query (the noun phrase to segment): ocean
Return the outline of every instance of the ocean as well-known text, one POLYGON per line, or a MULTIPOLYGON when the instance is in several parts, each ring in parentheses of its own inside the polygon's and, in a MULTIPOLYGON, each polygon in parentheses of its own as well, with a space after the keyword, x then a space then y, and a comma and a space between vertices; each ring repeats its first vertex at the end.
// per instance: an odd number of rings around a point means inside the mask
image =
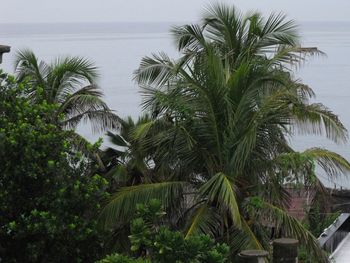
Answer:
MULTIPOLYGON (((142 57, 162 51, 175 59, 178 55, 168 30, 173 25, 181 25, 181 23, 85 23, 83 24, 0 24, 0 44, 10 45, 12 49, 10 54, 5 54, 0 67, 9 73, 13 73, 13 64, 16 51, 27 48, 32 49, 38 57, 46 61, 50 61, 60 56, 71 55, 83 56, 95 62, 100 71, 100 77, 98 83, 104 92, 106 102, 119 116, 124 117, 129 115, 136 119, 141 113, 139 89, 133 79, 133 71, 137 69, 142 57)), ((316 47, 325 52, 326 56, 312 58, 301 67, 296 69, 295 75, 308 85, 313 88, 317 96, 315 101, 323 103, 338 115, 349 131, 350 128, 350 22, 300 22, 300 30, 303 46, 316 47)), ((325 147, 338 153, 350 160, 350 151, 349 144, 343 145, 338 145, 322 137, 297 135, 290 143, 298 150, 313 147, 325 147)), ((326 186, 340 188, 350 188, 350 175, 330 181, 320 172, 319 177, 326 186)), ((92 134, 89 127, 82 125, 77 131, 90 140, 94 141, 104 134, 92 134)))

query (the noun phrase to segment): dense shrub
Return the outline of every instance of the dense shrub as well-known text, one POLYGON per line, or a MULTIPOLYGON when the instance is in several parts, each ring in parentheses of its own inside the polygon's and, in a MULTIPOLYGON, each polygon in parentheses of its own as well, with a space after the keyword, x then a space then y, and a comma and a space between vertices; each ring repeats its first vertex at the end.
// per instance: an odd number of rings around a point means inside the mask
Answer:
POLYGON ((98 262, 101 263, 129 263, 146 262, 165 263, 173 262, 184 263, 220 263, 227 262, 227 258, 229 250, 227 244, 217 244, 213 239, 206 235, 198 235, 190 236, 185 238, 181 232, 173 231, 166 227, 160 224, 162 218, 164 214, 159 201, 152 199, 147 205, 139 204, 137 207, 137 212, 136 217, 132 220, 130 228, 131 234, 129 237, 131 245, 130 251, 135 259, 116 254, 112 255, 98 262))
POLYGON ((150 261, 140 258, 138 259, 134 259, 123 255, 117 254, 112 254, 114 255, 110 255, 103 259, 97 262, 98 263, 150 263, 150 261))
MULTIPOLYGON (((30 88, 26 83, 18 84, 12 77, 0 72, 0 205, 1 209, 0 222, 0 262, 93 262, 103 250, 104 243, 102 239, 102 233, 96 231, 97 215, 99 211, 101 198, 105 198, 107 194, 105 189, 108 182, 98 175, 90 175, 85 158, 70 147, 69 138, 71 132, 62 130, 51 122, 56 106, 48 104, 45 100, 39 100, 31 104, 24 94, 30 88)), ((41 87, 35 87, 35 92, 40 95, 41 87)))

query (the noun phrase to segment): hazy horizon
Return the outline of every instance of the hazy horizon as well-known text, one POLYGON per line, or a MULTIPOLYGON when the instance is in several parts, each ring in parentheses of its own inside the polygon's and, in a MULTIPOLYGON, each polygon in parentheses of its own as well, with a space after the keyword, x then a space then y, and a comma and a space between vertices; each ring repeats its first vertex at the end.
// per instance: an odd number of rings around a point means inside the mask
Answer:
MULTIPOLYGON (((68 36, 75 35, 76 37, 80 36, 80 37, 92 34, 99 36, 106 35, 103 37, 115 37, 115 34, 122 34, 118 37, 121 38, 131 33, 150 34, 160 33, 165 34, 170 34, 170 29, 174 26, 179 26, 188 23, 196 23, 196 21, 189 22, 183 21, 135 22, 124 22, 121 21, 117 22, 53 22, 31 23, 8 23, 4 24, 0 23, 0 44, 11 44, 6 42, 6 36, 14 36, 22 38, 29 35, 53 35, 62 34, 68 36)), ((296 21, 296 22, 300 36, 304 36, 305 30, 310 29, 320 30, 331 33, 336 31, 339 32, 347 31, 350 26, 350 21, 296 21)))
POLYGON ((149 1, 139 0, 105 0, 101 2, 89 0, 64 0, 58 1, 36 0, 31 1, 23 0, 11 0, 1 6, 1 10, 0 23, 91 23, 128 22, 167 22, 196 21, 201 15, 204 9, 211 4, 222 3, 234 4, 241 12, 253 11, 257 10, 263 14, 266 15, 272 12, 282 12, 286 14, 289 19, 294 19, 298 21, 350 21, 349 13, 350 7, 350 1, 346 0, 328 1, 322 1, 312 0, 304 1, 298 0, 294 1, 284 0, 277 1, 273 0, 238 0, 234 1, 226 0, 215 1, 211 0, 179 0, 175 1, 171 0, 153 0, 149 1))
MULTIPOLYGON (((188 21, 183 20, 181 21, 75 21, 67 22, 63 21, 53 22, 48 21, 44 22, 0 22, 1 25, 30 25, 51 24, 160 24, 165 23, 163 24, 185 23, 194 23, 199 22, 198 20, 188 21)), ((294 20, 298 23, 303 23, 307 24, 316 23, 329 23, 334 24, 349 23, 350 25, 350 20, 296 20, 291 18, 289 19, 294 20)))

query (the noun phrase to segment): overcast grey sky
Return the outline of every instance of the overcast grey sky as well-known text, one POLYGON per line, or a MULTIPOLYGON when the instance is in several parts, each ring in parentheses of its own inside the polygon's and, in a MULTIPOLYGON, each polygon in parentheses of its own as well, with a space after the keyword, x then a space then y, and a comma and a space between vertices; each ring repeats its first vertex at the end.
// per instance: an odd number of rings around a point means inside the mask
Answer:
MULTIPOLYGON (((8 0, 0 0, 1 5, 0 12, 0 23, 14 23, 18 22, 22 23, 51 22, 83 22, 142 21, 192 21, 197 19, 204 7, 211 3, 218 1, 212 0, 8 0)), ((284 11, 291 18, 301 21, 350 21, 350 0, 238 0, 234 1, 226 0, 221 0, 221 2, 233 3, 243 11, 256 9, 266 14, 272 11, 284 11)))

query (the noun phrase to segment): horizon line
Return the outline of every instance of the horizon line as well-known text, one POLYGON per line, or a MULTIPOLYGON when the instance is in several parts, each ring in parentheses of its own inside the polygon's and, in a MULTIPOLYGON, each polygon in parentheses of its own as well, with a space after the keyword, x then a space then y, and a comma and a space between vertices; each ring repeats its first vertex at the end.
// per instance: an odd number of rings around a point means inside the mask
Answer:
MULTIPOLYGON (((41 21, 35 22, 0 22, 0 25, 16 25, 20 24, 23 25, 27 25, 52 24, 113 24, 117 23, 124 24, 153 24, 158 23, 156 24, 165 23, 169 24, 172 23, 196 23, 200 21, 191 21, 181 20, 167 21, 159 20, 157 21, 94 21, 72 21, 66 22, 68 21, 46 22, 39 22, 41 21)), ((350 20, 301 20, 291 19, 294 21, 298 23, 322 23, 320 22, 329 23, 350 23, 350 20)))

